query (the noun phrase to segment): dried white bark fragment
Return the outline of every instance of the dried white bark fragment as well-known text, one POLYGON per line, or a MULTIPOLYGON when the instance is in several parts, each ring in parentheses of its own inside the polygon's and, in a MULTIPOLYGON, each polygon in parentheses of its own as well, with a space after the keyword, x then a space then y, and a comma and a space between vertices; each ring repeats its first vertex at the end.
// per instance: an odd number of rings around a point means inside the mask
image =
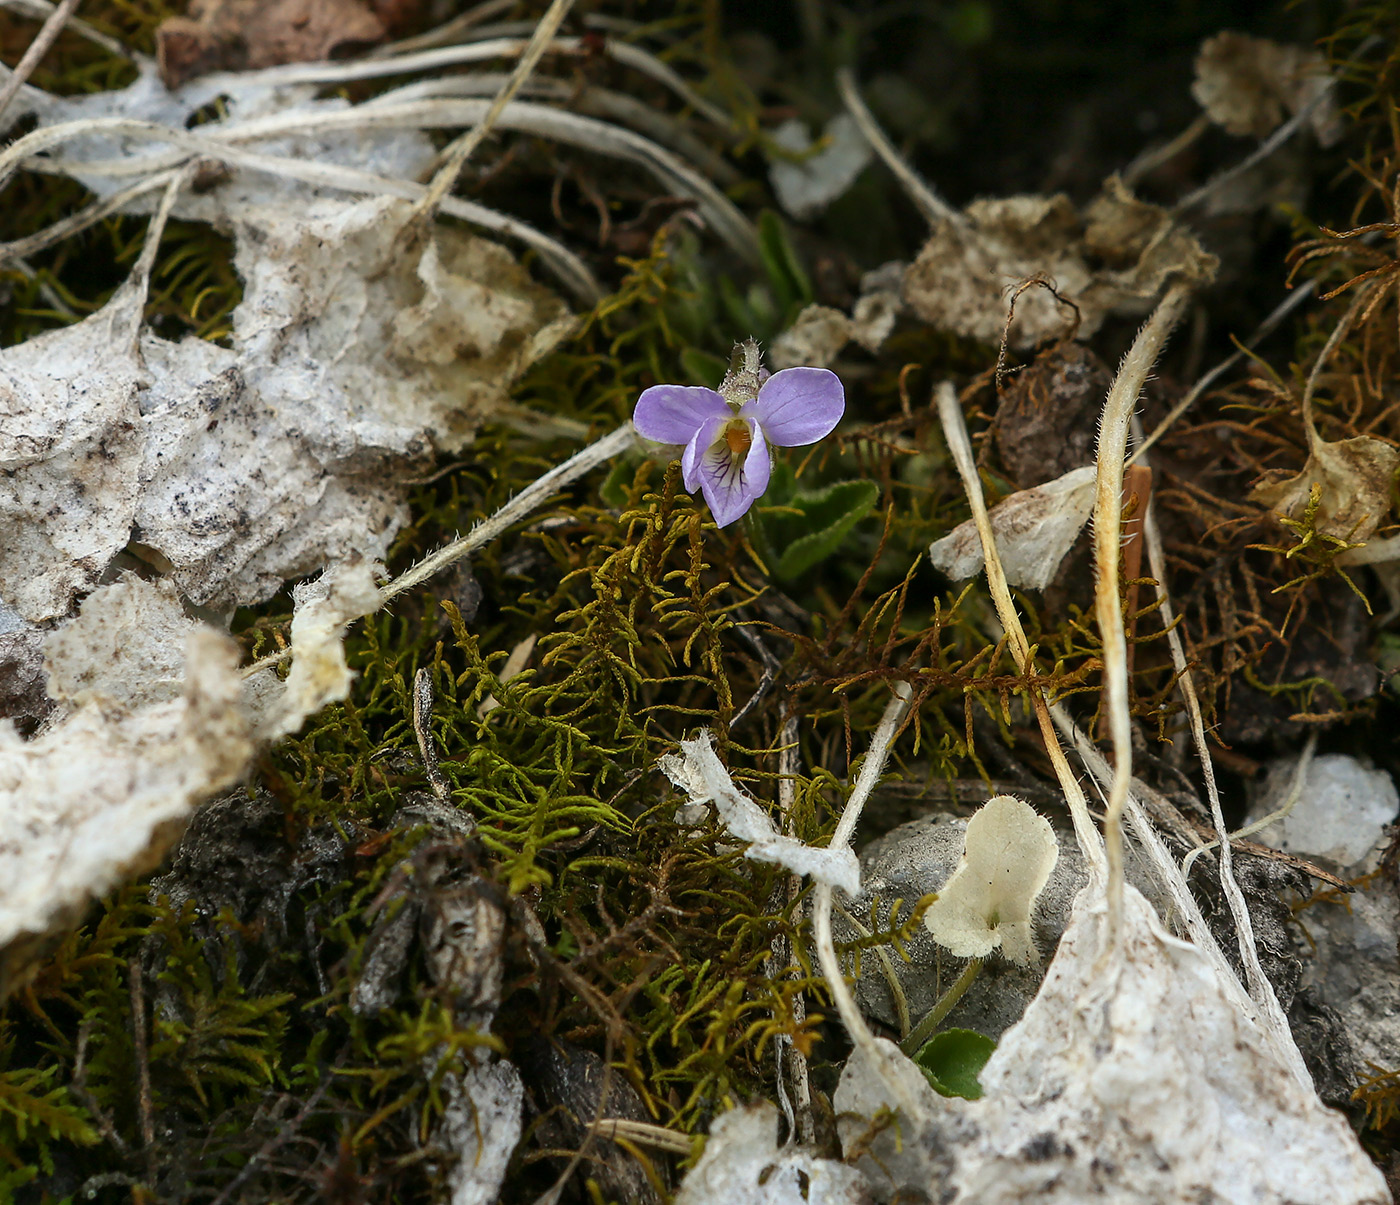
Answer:
POLYGON ((697 739, 681 742, 682 755, 663 755, 658 764, 676 786, 687 792, 689 805, 713 803, 728 831, 738 839, 749 843, 745 856, 754 860, 781 865, 800 875, 807 875, 854 895, 859 891, 859 861, 849 847, 830 849, 813 847, 778 832, 764 810, 735 785, 714 751, 711 733, 706 729, 697 739))
POLYGON ((30 742, 22 740, 8 721, 0 721, 0 997, 4 997, 29 950, 51 930, 75 919, 88 901, 159 861, 197 803, 240 779, 254 752, 250 723, 241 706, 242 682, 236 671, 237 649, 227 637, 201 624, 187 637, 181 693, 172 698, 165 665, 134 676, 140 681, 125 693, 65 664, 60 641, 49 671, 62 681, 87 683, 80 690, 89 700, 30 742))
POLYGON ((131 574, 119 582, 98 589, 85 601, 79 615, 47 637, 45 651, 49 696, 56 701, 78 707, 93 701, 105 707, 129 709, 147 703, 164 702, 181 694, 186 673, 184 650, 189 640, 203 625, 187 616, 172 585, 165 581, 147 582, 131 574))
MULTIPOLYGON (((1186 1205, 1204 1200, 1327 1202, 1331 1205, 1379 1205, 1390 1200, 1382 1175, 1358 1144, 1346 1121, 1302 1085, 1222 988, 1217 971, 1198 949, 1168 935, 1141 894, 1127 886, 1118 949, 1107 946, 1108 926, 1101 888, 1082 892, 1042 989, 1020 1022, 1007 1031, 980 1078, 985 1093, 981 1101, 941 1100, 923 1085, 926 1122, 886 1130, 858 1162, 886 1201, 899 1189, 917 1190, 954 1205, 1079 1205, 1097 1201, 1126 1205, 1186 1205)), ((853 1059, 848 1065, 834 1101, 847 1153, 870 1132, 867 1121, 882 1107, 894 1107, 883 1081, 853 1059)))
POLYGON ((511 1156, 521 1134, 524 1088, 518 1072, 512 1064, 483 1052, 481 1061, 471 1065, 460 1075, 451 1072, 442 1079, 446 1104, 435 1136, 457 1159, 447 1178, 449 1205, 494 1205, 511 1156))
POLYGON ((47 333, 0 352, 0 603, 32 623, 67 614, 74 596, 95 586, 111 558, 129 542, 142 453, 138 394, 147 380, 134 345, 143 296, 123 288, 98 312, 68 328, 47 333))
POLYGON ((405 480, 436 450, 460 450, 480 421, 506 405, 509 383, 570 330, 572 319, 563 303, 528 277, 503 248, 454 230, 440 230, 415 260, 394 250, 409 204, 387 199, 316 201, 298 208, 249 210, 235 222, 236 266, 246 285, 245 298, 235 312, 232 350, 192 337, 175 344, 146 333, 136 341, 142 299, 128 289, 86 321, 0 353, 0 506, 0 598, 31 623, 65 615, 75 594, 93 587, 110 561, 133 537, 168 560, 176 586, 194 602, 219 609, 262 601, 288 580, 355 554, 381 558, 407 514, 405 480))
POLYGON ((749 1106, 732 1109, 714 1120, 703 1155, 684 1179, 674 1205, 865 1205, 871 1200, 864 1176, 857 1170, 798 1147, 777 1148, 778 1109, 765 1101, 749 1106))
MULTIPOLYGON (((1045 484, 1011 494, 988 512, 1008 582, 1014 586, 1041 589, 1048 585, 1077 539, 1094 508, 1096 469, 1093 465, 1077 468, 1045 484)), ((983 550, 974 521, 969 519, 929 547, 931 564, 956 582, 972 576, 983 570, 983 550)))

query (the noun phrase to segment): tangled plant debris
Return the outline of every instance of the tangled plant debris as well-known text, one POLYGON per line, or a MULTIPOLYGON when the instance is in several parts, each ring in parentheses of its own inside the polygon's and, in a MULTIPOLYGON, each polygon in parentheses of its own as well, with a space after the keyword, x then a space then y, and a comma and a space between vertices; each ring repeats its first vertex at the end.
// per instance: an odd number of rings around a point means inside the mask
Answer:
POLYGON ((1293 9, 1236 33, 1173 20, 1065 18, 1113 67, 1046 78, 1061 33, 992 0, 938 16, 879 3, 858 18, 810 3, 784 49, 763 13, 685 2, 661 22, 632 5, 494 0, 453 13, 401 5, 212 3, 183 10, 6 0, 0 20, 0 330, 0 1193, 25 1201, 741 1201, 1390 1199, 1400 1069, 1391 1067, 1396 895, 1392 661, 1397 473, 1394 20, 1359 8, 1322 40, 1293 9), (1307 735, 1305 763, 1279 792, 1262 775, 1307 735))

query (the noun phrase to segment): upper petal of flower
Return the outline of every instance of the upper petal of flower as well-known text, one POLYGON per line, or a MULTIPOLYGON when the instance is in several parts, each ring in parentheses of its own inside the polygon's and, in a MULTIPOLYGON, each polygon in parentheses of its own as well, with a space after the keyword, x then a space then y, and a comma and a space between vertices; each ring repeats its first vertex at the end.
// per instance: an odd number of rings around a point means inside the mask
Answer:
POLYGON ((700 489, 718 526, 724 527, 741 517, 767 487, 771 470, 770 454, 757 423, 750 421, 752 441, 742 459, 732 453, 727 442, 719 437, 701 450, 698 473, 700 489))
POLYGON ((705 420, 718 416, 729 417, 733 413, 716 391, 702 387, 663 384, 648 388, 641 395, 635 408, 633 421, 640 434, 649 439, 669 444, 688 444, 705 420))
POLYGON ((764 382, 756 399, 742 407, 741 416, 757 418, 762 424, 768 441, 779 446, 798 446, 816 442, 832 431, 844 413, 844 388, 836 374, 824 368, 797 367, 777 371, 764 382))

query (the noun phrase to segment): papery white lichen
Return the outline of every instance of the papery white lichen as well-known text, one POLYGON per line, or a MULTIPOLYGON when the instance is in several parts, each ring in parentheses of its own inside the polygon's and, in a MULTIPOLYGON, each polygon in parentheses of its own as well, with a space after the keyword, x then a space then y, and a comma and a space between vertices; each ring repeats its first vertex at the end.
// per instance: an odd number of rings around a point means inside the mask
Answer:
POLYGON ((250 682, 250 697, 259 700, 253 705, 259 737, 270 742, 297 731, 308 716, 347 696, 354 676, 346 664, 343 645, 344 628, 351 621, 376 611, 382 598, 374 577, 375 564, 358 560, 339 567, 310 582, 300 584, 293 590, 295 607, 291 628, 292 664, 285 681, 279 681, 271 669, 250 682))
POLYGON ((687 1175, 675 1199, 677 1205, 864 1205, 869 1200, 863 1175, 852 1168, 799 1147, 777 1147, 778 1113, 773 1105, 765 1102, 732 1109, 713 1120, 704 1153, 687 1175))
MULTIPOLYGON (((186 640, 180 693, 171 699, 163 667, 148 676, 149 696, 133 689, 122 699, 114 689, 89 684, 90 699, 33 740, 23 741, 8 721, 0 721, 0 999, 7 993, 31 951, 51 929, 75 921, 88 901, 159 861, 198 802, 241 779, 255 751, 249 718, 242 708, 243 683, 236 669, 237 649, 229 638, 202 624, 186 640)), ((75 680, 60 662, 49 669, 62 680, 75 680)))
POLYGON ((7 993, 46 935, 75 919, 90 900, 159 861, 199 803, 243 778, 258 745, 294 731, 312 714, 347 694, 352 680, 342 648, 345 623, 378 607, 381 595, 369 563, 356 561, 299 588, 292 628, 292 666, 284 682, 270 669, 247 680, 237 668, 238 649, 223 632, 187 616, 171 584, 129 577, 89 594, 78 617, 56 630, 45 642, 45 662, 50 694, 61 706, 56 718, 33 740, 23 740, 8 720, 0 721, 0 999, 7 993))

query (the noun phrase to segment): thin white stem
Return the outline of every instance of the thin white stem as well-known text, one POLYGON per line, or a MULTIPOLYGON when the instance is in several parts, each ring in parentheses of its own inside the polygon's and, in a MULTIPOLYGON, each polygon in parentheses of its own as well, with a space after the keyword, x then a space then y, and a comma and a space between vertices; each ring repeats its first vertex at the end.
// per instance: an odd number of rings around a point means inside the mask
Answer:
POLYGON ((1329 336, 1311 370, 1305 385, 1302 401, 1302 418, 1310 452, 1314 452, 1321 441, 1316 430, 1312 406, 1312 402, 1321 374, 1352 325, 1356 317, 1379 282, 1371 281, 1358 288, 1350 306, 1329 336))
MULTIPOLYGON (((1268 157, 1299 131, 1323 102, 1333 94, 1334 82, 1330 77, 1313 97, 1288 120, 1281 125, 1252 152, 1242 160, 1223 170, 1177 202, 1173 209, 1179 213, 1198 205, 1223 186, 1248 171, 1268 157)), ((1351 57, 1356 58, 1367 47, 1364 43, 1351 57)))
POLYGON ((77 8, 79 0, 62 0, 49 16, 0 90, 0 120, 21 87, 37 67, 77 8))
MULTIPOLYGON (((910 1119, 922 1118, 923 1108, 918 1099, 910 1092, 888 1056, 888 1052, 878 1044, 861 1014, 844 976, 835 948, 831 922, 834 888, 828 883, 818 881, 814 893, 813 941, 818 963, 827 982, 832 999, 854 1045, 891 1092, 910 1119)), ((881 775, 894 737, 908 707, 913 692, 906 682, 893 683, 894 697, 887 706, 873 737, 855 784, 830 843, 832 849, 847 848, 865 803, 881 775)))
POLYGON ((842 67, 836 73, 836 81, 845 106, 870 146, 896 177, 911 200, 931 225, 941 221, 965 225, 965 217, 950 205, 906 162, 886 136, 861 96, 850 68, 842 67))
POLYGON ((1166 143, 1148 148, 1131 161, 1121 172, 1120 176, 1124 184, 1133 187, 1142 178, 1179 155, 1195 143, 1210 128, 1211 122, 1208 114, 1202 113, 1186 128, 1166 143))
MULTIPOLYGON (((150 171, 157 173, 74 216, 70 221, 86 226, 111 211, 118 198, 132 199, 170 177, 169 172, 195 155, 238 167, 362 194, 392 196, 415 201, 424 195, 425 186, 410 180, 393 178, 331 163, 258 153, 212 138, 145 122, 122 119, 89 119, 34 131, 0 153, 0 181, 29 155, 70 139, 90 134, 112 133, 171 143, 182 149, 174 153, 89 164, 49 158, 33 165, 41 170, 77 174, 122 176, 150 171)), ((442 212, 491 231, 515 238, 538 251, 543 262, 578 299, 590 304, 602 295, 600 286, 588 268, 573 252, 525 223, 460 197, 449 196, 441 203, 442 212)), ((53 241, 48 230, 0 249, 0 256, 17 249, 29 254, 39 238, 44 246, 53 241)))
MULTIPOLYGON (((883 946, 876 945, 871 950, 876 956, 893 1002, 901 1038, 907 1036, 912 1026, 907 997, 900 982, 892 960, 883 946)), ((869 939, 874 936, 874 932, 838 903, 833 902, 833 908, 855 932, 858 938, 869 939)), ((874 901, 872 901, 872 924, 876 923, 873 914, 874 901)))
POLYGON ((629 421, 544 474, 467 534, 425 558, 381 590, 381 607, 399 595, 420 585, 449 565, 467 556, 505 532, 508 528, 528 515, 557 491, 630 447, 635 439, 635 430, 629 421))
MULTIPOLYGON (((65 27, 112 54, 130 61, 145 61, 145 57, 133 52, 116 39, 102 33, 82 19, 70 16, 65 27)), ((26 16, 47 19, 54 14, 56 6, 47 0, 0 0, 0 8, 26 16)))
POLYGON ((444 163, 431 182, 425 195, 416 205, 410 223, 415 225, 434 216, 442 200, 452 189, 463 167, 471 155, 494 128, 503 111, 533 72, 575 0, 553 0, 521 54, 513 71, 495 96, 482 120, 454 141, 446 150, 444 163))
MULTIPOLYGON (((786 718, 780 731, 779 775, 778 796, 784 831, 788 836, 796 836, 793 812, 796 802, 796 776, 799 771, 798 718, 794 713, 786 718)), ((784 1042, 789 1061, 792 1092, 795 1099, 795 1123, 791 1137, 806 1144, 815 1141, 815 1127, 809 1069, 805 1055, 790 1042, 784 1042)), ((805 1021, 807 1014, 805 993, 798 991, 791 998, 791 1009, 794 1021, 799 1024, 805 1021)), ((802 891, 802 876, 794 875, 787 881, 789 905, 796 902, 802 891)), ((791 963, 793 954, 788 941, 781 942, 783 958, 791 963)))
POLYGON ((55 245, 92 226, 110 214, 120 211, 129 203, 150 192, 164 188, 175 173, 173 169, 155 174, 135 184, 101 199, 33 234, 0 246, 0 263, 21 259, 55 245))
POLYGON ((1114 764, 1104 824, 1108 863, 1109 933, 1115 939, 1121 922, 1123 881, 1123 842, 1121 824, 1131 778, 1132 758, 1127 649, 1120 596, 1118 566, 1122 537, 1122 490, 1129 424, 1143 386, 1191 294, 1193 283, 1188 277, 1172 285, 1128 351, 1110 389, 1100 423, 1093 528, 1096 571, 1095 607, 1103 649, 1103 673, 1114 764))
MULTIPOLYGON (((1145 509, 1143 531, 1150 568, 1160 591, 1159 607, 1179 687, 1184 698, 1193 739, 1204 778, 1213 824, 1222 837, 1226 832, 1224 815, 1206 735, 1204 718, 1175 619, 1175 612, 1166 588, 1168 566, 1151 498, 1145 509)), ((1241 961, 1246 973, 1250 995, 1280 1043, 1287 1046, 1292 1065, 1301 1062, 1291 1038, 1291 1029, 1273 987, 1260 964, 1249 907, 1234 876, 1230 840, 1222 840, 1219 864, 1222 887, 1235 924, 1241 961)), ((1205 850, 1197 848, 1188 855, 1180 871, 1184 885, 1193 859, 1205 850)), ((1304 768, 1311 749, 1304 755, 1304 768)), ((1309 738, 1315 746, 1316 733, 1309 738)))
MULTIPOLYGON (((381 589, 380 608, 399 595, 418 586, 449 565, 465 557, 504 533, 509 527, 527 516, 559 489, 628 448, 635 439, 634 427, 628 422, 579 452, 542 476, 468 533, 427 557, 381 589)), ((292 650, 288 648, 259 660, 241 670, 243 677, 248 678, 291 659, 292 650)))
POLYGON ((1260 324, 1243 348, 1230 354, 1202 376, 1145 439, 1139 441, 1129 461, 1135 464, 1205 392, 1215 381, 1245 356, 1247 351, 1253 348, 1279 326, 1285 318, 1315 294, 1316 281, 1308 281, 1294 289, 1260 324))
MULTIPOLYGON (((1310 732, 1295 769, 1289 789, 1279 807, 1265 816, 1228 834, 1230 842, 1246 839, 1278 822, 1287 818, 1300 800, 1306 781, 1308 768, 1315 753, 1318 739, 1318 733, 1316 729, 1310 732)), ((1196 859, 1221 844, 1218 839, 1207 843, 1189 853, 1182 863, 1182 876, 1188 876, 1196 859)))
MULTIPOLYGON (((153 123, 121 118, 95 118, 46 127, 17 140, 0 154, 0 182, 27 159, 77 138, 92 135, 119 135, 172 144, 179 150, 94 161, 51 159, 35 166, 68 174, 116 177, 144 175, 177 165, 193 153, 304 179, 328 177, 383 179, 324 163, 304 163, 275 156, 237 161, 225 148, 230 143, 336 131, 425 129, 476 126, 485 118, 492 104, 482 99, 433 99, 399 104, 376 104, 336 110, 298 110, 274 116, 200 126, 198 134, 153 123)), ((712 228, 737 252, 755 263, 759 257, 757 236, 751 223, 724 193, 678 156, 632 130, 544 105, 514 100, 504 106, 497 123, 502 127, 555 140, 641 165, 666 188, 695 199, 712 228)), ((417 200, 424 187, 411 181, 395 181, 397 196, 409 190, 417 200)), ((453 213, 449 200, 466 206, 462 198, 448 198, 441 205, 444 212, 453 213)))
MULTIPOLYGON (((1312 1083, 1286 1021, 1263 1010, 1245 989, 1225 957, 1175 861, 1132 793, 1127 798, 1126 811, 1140 846, 1179 915, 1190 939, 1213 966, 1218 982, 1243 1016, 1258 1027, 1300 1086, 1307 1091, 1312 1091, 1312 1083)), ((1060 705, 1050 708, 1055 722, 1101 788, 1107 790, 1113 778, 1113 771, 1100 751, 1060 705)))
MULTIPOLYGON (((390 76, 435 71, 470 63, 517 57, 525 51, 528 41, 522 38, 499 38, 490 40, 383 58, 372 57, 345 63, 290 64, 251 72, 210 74, 199 81, 201 90, 215 96, 235 78, 241 86, 253 85, 282 87, 297 84, 337 85, 390 76)), ((603 53, 620 64, 632 68, 662 84, 688 106, 724 129, 730 125, 730 116, 700 97, 672 68, 641 47, 608 38, 603 53)), ((593 44, 580 38, 555 38, 545 49, 574 57, 586 57, 594 53, 593 44)))
POLYGON ((849 846, 865 804, 878 782, 897 729, 903 718, 912 695, 912 690, 908 683, 896 682, 891 685, 895 696, 888 705, 872 738, 870 748, 862 764, 854 787, 831 839, 830 847, 836 849, 849 846))
POLYGON ((456 43, 475 26, 483 24, 513 8, 517 0, 485 0, 441 25, 426 32, 372 49, 365 57, 372 59, 382 59, 406 55, 412 52, 456 43))
POLYGON ((924 1110, 920 1101, 906 1086, 885 1049, 880 1046, 861 1015, 846 980, 835 951, 831 920, 833 888, 828 882, 817 882, 814 893, 814 946, 819 966, 826 980, 831 997, 856 1049, 885 1084, 900 1107, 911 1120, 923 1118, 924 1110))

